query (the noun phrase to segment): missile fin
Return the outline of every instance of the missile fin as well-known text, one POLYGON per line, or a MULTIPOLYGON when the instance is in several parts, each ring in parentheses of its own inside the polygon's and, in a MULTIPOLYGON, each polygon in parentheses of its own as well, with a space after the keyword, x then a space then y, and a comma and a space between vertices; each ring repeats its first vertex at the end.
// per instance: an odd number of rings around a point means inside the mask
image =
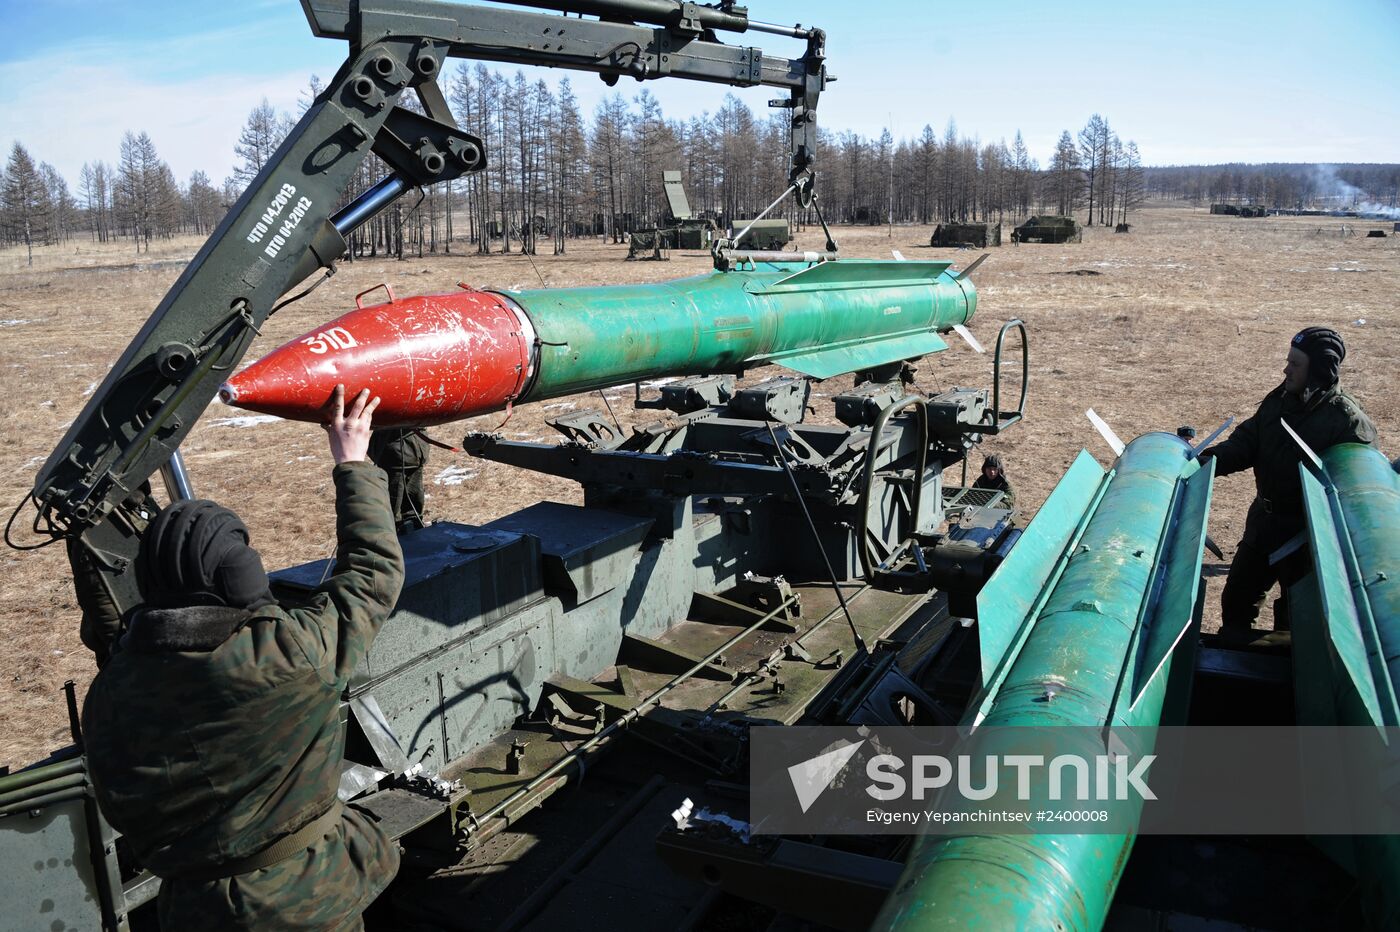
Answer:
POLYGON ((815 351, 805 350, 786 355, 771 356, 767 360, 813 378, 822 379, 926 355, 947 349, 948 345, 936 332, 927 331, 902 335, 882 340, 856 343, 845 346, 825 347, 815 351))
POLYGON ((967 327, 961 324, 956 324, 953 329, 974 351, 980 354, 986 354, 986 349, 977 339, 967 327))
POLYGON ((1225 422, 1202 441, 1195 445, 1192 450, 1189 456, 1193 458, 1198 456, 1200 452, 1209 447, 1217 437, 1232 425, 1234 421, 1234 417, 1230 415, 1225 422))
MULTIPOLYGON (((1212 495, 1215 462, 1209 459, 1206 464, 1181 483, 1168 540, 1162 550, 1163 563, 1157 567, 1158 581, 1149 594, 1155 601, 1138 636, 1129 709, 1135 707, 1149 686, 1162 672, 1168 659, 1194 625, 1199 624, 1204 584, 1201 575, 1207 523, 1212 495)), ((1120 719, 1116 713, 1109 721, 1120 719)))
POLYGON ((990 253, 983 253, 981 256, 968 266, 957 273, 956 279, 960 280, 969 276, 984 262, 990 257, 990 253))
POLYGON ((997 568, 977 597, 980 656, 984 690, 972 706, 977 712, 974 726, 995 698, 997 690, 1034 625, 1035 620, 1068 561, 1070 555, 1106 489, 1108 475, 1087 451, 1082 450, 1035 516, 1004 562, 997 568))
POLYGON ((1305 461, 1310 464, 1312 468, 1320 472, 1325 472, 1325 468, 1317 455, 1286 421, 1281 419, 1280 422, 1289 436, 1293 439, 1299 448, 1305 461))
POLYGON ((755 294, 829 290, 845 288, 860 288, 865 289, 935 283, 949 268, 952 263, 937 261, 858 260, 840 260, 824 262, 805 268, 771 283, 751 282, 745 289, 755 294))
POLYGON ((1101 436, 1110 447, 1116 456, 1121 456, 1125 448, 1124 443, 1102 417, 1091 408, 1086 410, 1085 415, 1101 436))
POLYGON ((1378 727, 1400 725, 1400 709, 1385 670, 1383 653, 1374 627, 1368 630, 1354 599, 1366 597, 1366 588, 1355 581, 1343 550, 1343 539, 1348 533, 1328 491, 1306 463, 1299 464, 1314 570, 1313 577, 1327 635, 1369 718, 1378 727))

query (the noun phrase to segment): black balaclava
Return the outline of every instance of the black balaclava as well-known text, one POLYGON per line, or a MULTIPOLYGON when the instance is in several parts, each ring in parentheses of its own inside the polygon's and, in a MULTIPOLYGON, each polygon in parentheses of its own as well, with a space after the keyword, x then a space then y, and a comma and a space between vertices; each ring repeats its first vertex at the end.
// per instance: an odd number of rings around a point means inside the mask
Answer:
POLYGON ((1309 363, 1308 387, 1327 389, 1338 382, 1340 366, 1346 355, 1344 343, 1336 330, 1324 327, 1310 327, 1301 331, 1292 338, 1291 345, 1299 349, 1308 357, 1309 363))
POLYGON ((143 534, 138 565, 138 579, 144 600, 153 607, 166 608, 206 605, 251 609, 274 602, 259 554, 249 546, 249 534, 244 524, 233 512, 209 500, 180 501, 158 514, 143 534))

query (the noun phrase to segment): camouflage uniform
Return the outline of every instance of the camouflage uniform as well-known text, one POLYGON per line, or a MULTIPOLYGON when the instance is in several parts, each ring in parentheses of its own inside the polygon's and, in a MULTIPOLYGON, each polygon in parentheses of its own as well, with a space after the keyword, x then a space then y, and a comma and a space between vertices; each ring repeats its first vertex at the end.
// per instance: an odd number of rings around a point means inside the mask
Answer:
POLYGON ((392 429, 373 430, 368 452, 370 459, 387 473, 390 504, 394 514, 394 521, 400 532, 422 528, 425 503, 423 476, 429 453, 428 444, 418 430, 392 429))
POLYGON ((205 606, 137 609, 112 658, 91 685, 83 713, 88 762, 97 799, 110 822, 126 836, 140 862, 164 879, 159 902, 162 928, 172 930, 359 929, 361 912, 391 881, 398 868, 399 850, 366 814, 335 802, 345 741, 338 708, 349 678, 397 599, 403 578, 403 556, 391 523, 384 473, 366 461, 335 467, 338 549, 335 573, 305 604, 244 609, 205 606), (290 835, 294 851, 271 865, 254 870, 239 867, 262 852, 285 849, 290 835))
POLYGON ((1284 420, 1316 453, 1341 443, 1374 444, 1377 434, 1374 426, 1355 400, 1336 386, 1316 390, 1306 399, 1278 387, 1266 396, 1256 413, 1237 427, 1228 439, 1204 452, 1215 458, 1217 477, 1253 468, 1257 494, 1248 512, 1243 536, 1234 557, 1222 596, 1222 628, 1243 634, 1251 628, 1271 587, 1281 579, 1285 588, 1303 571, 1298 558, 1272 567, 1268 556, 1303 529, 1304 520, 1299 470, 1300 450, 1284 429, 1284 420))
POLYGON ((979 475, 972 488, 996 490, 1003 492, 1003 498, 998 507, 1012 510, 1015 506, 1015 490, 1003 474, 993 480, 989 480, 983 475, 979 475))

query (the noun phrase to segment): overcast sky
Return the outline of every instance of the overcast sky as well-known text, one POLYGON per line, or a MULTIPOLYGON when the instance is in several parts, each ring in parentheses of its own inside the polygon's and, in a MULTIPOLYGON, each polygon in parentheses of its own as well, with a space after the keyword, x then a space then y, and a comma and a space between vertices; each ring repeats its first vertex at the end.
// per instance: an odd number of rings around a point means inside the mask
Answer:
MULTIPOLYGON (((1235 2, 1231 0, 1177 0, 1173 3, 992 0, 980 4, 874 0, 859 2, 748 0, 751 17, 769 22, 814 24, 828 30, 828 69, 838 77, 820 102, 819 117, 825 126, 876 136, 888 125, 896 137, 916 136, 926 123, 940 132, 952 118, 962 135, 1009 142, 1019 128, 1035 157, 1045 163, 1061 130, 1077 131, 1095 111, 1104 115, 1123 139, 1137 141, 1147 165, 1239 161, 1400 162, 1400 2, 1393 0, 1235 2)), ((345 42, 312 38, 297 0, 98 2, 94 0, 0 0, 0 84, 8 96, 0 123, 0 154, 20 139, 37 159, 52 163, 74 183, 84 160, 115 161, 122 132, 145 129, 181 181, 199 168, 219 183, 232 169, 234 142, 249 112, 264 96, 278 109, 293 111, 311 73, 329 79, 345 55, 345 42)), ((671 118, 716 109, 726 88, 664 79, 647 83, 671 118)), ((752 33, 732 39, 778 55, 799 55, 799 41, 752 33)), ((588 113, 610 91, 592 74, 574 74, 573 86, 588 113)), ((755 110, 764 110, 772 89, 736 91, 755 110)), ((625 80, 616 89, 631 98, 639 85, 625 80)), ((531 71, 555 83, 564 71, 531 71)))

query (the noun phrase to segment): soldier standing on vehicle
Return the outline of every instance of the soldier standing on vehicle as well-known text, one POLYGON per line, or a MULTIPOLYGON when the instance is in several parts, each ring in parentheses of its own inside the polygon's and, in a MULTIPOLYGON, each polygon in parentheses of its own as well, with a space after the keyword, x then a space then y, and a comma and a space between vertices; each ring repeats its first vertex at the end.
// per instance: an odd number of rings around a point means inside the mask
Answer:
POLYGON ((1269 556, 1304 529, 1304 519, 1299 468, 1302 453, 1284 428, 1285 421, 1315 453, 1342 443, 1374 444, 1377 436, 1375 427, 1356 401, 1339 388, 1339 371, 1346 352, 1341 336, 1329 327, 1307 327, 1292 338, 1282 384, 1266 395, 1255 414, 1238 426, 1227 440, 1202 452, 1202 461, 1214 456, 1217 477, 1253 468, 1257 493, 1248 511, 1243 537, 1237 548, 1222 595, 1222 636, 1232 640, 1247 640, 1267 594, 1277 581, 1285 589, 1305 571, 1306 549, 1272 566, 1269 556))
POLYGON ((143 535, 137 566, 143 601, 87 695, 83 715, 87 757, 96 797, 107 819, 127 838, 141 863, 162 879, 159 906, 161 928, 212 930, 336 930, 361 928, 361 913, 389 885, 399 866, 399 849, 368 814, 337 802, 344 741, 338 706, 348 680, 397 600, 405 572, 382 471, 366 460, 374 401, 365 390, 345 412, 343 386, 337 386, 326 411, 335 486, 338 548, 334 573, 313 595, 297 605, 278 604, 243 524, 231 511, 204 500, 180 501, 156 517, 143 535))

